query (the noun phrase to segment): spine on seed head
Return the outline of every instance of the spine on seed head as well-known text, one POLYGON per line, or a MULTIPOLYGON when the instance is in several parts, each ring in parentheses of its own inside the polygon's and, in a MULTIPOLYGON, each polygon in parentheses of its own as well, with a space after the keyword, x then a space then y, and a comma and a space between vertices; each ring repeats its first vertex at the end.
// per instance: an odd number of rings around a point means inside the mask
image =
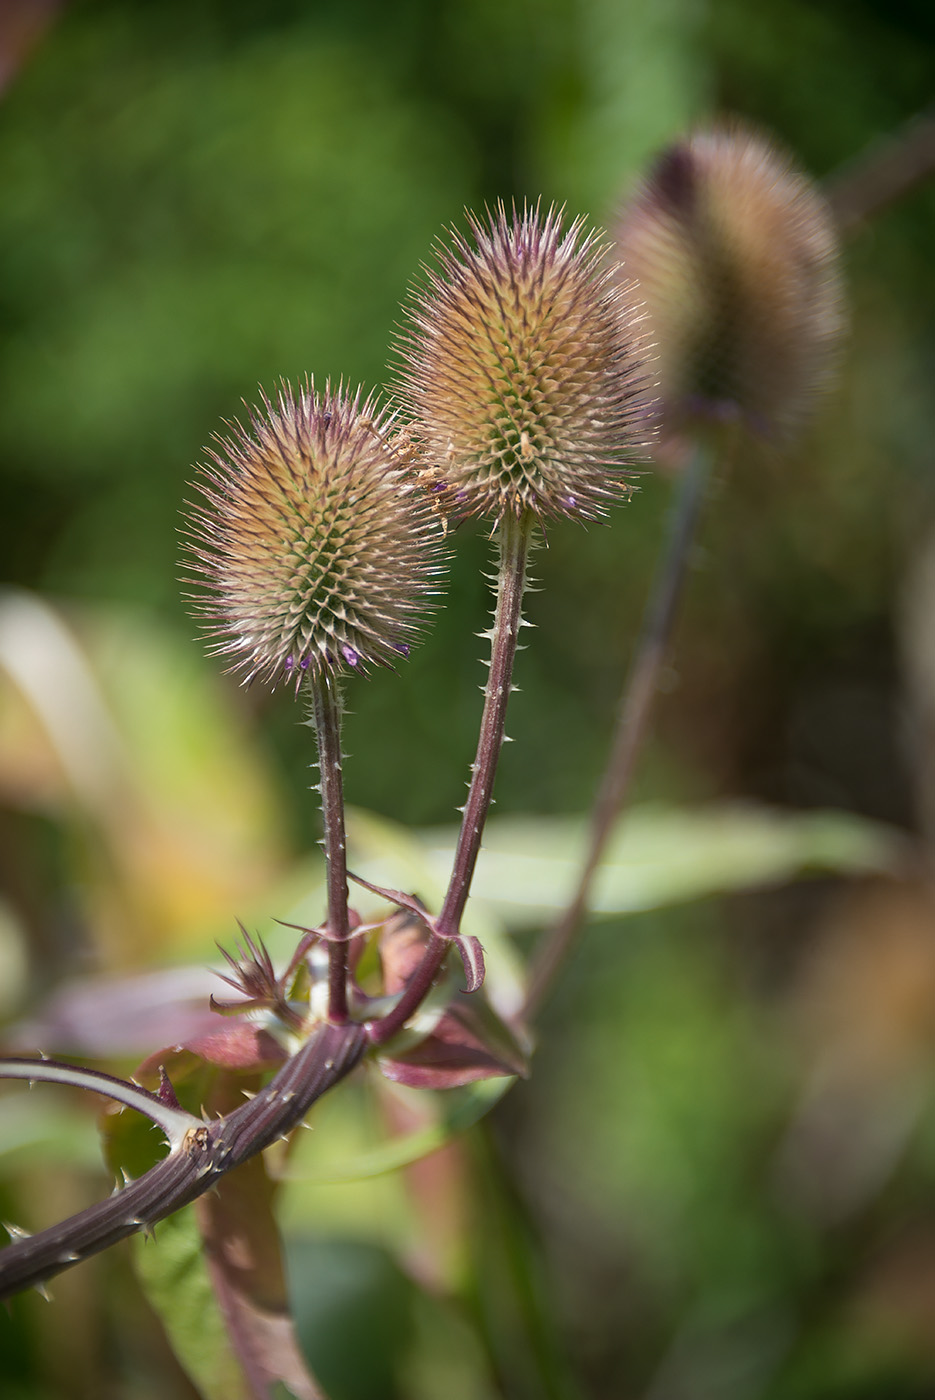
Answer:
POLYGON ((247 680, 300 682, 305 675, 363 672, 375 665, 393 666, 407 654, 438 591, 441 533, 426 492, 415 481, 390 414, 371 397, 327 385, 320 393, 310 380, 296 391, 284 383, 273 401, 264 394, 261 409, 250 410, 246 426, 235 422, 210 452, 198 483, 202 498, 189 515, 187 533, 198 580, 209 592, 200 604, 218 654, 230 657, 247 680))
POLYGON ((399 346, 402 364, 398 393, 410 417, 442 508, 455 516, 593 519, 630 493, 628 469, 647 447, 649 382, 643 367, 644 342, 637 299, 605 263, 606 246, 578 220, 565 229, 561 211, 526 208, 510 217, 500 203, 484 220, 469 214, 467 236, 454 231, 437 252, 438 269, 426 272, 424 285, 411 300, 408 329, 399 346))

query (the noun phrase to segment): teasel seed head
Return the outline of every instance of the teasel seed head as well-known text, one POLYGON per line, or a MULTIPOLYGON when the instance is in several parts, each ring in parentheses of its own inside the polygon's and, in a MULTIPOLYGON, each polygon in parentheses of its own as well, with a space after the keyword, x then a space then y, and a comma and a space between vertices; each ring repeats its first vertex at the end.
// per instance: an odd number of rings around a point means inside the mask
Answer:
POLYGON ((398 393, 410 417, 441 506, 455 516, 514 516, 595 518, 630 492, 628 468, 646 447, 651 384, 642 366, 643 339, 636 299, 604 263, 605 246, 577 220, 564 230, 561 211, 552 208, 543 218, 536 207, 508 216, 501 202, 485 221, 469 213, 467 238, 452 230, 449 243, 438 248, 439 271, 426 270, 424 286, 412 297, 409 328, 399 346, 403 364, 398 393))
POLYGON ((273 403, 264 393, 261 411, 249 410, 248 427, 233 423, 228 437, 219 438, 198 483, 204 500, 192 510, 187 528, 199 582, 207 584, 211 597, 201 605, 215 639, 214 653, 236 657, 232 669, 243 669, 246 680, 291 681, 298 687, 305 674, 365 672, 371 665, 394 665, 407 654, 436 592, 441 534, 424 491, 413 483, 407 456, 394 446, 394 420, 370 397, 327 385, 321 394, 310 380, 296 392, 283 383, 273 403))
POLYGON ((665 431, 677 433, 691 418, 740 418, 749 430, 779 442, 789 439, 806 419, 815 396, 828 379, 843 323, 836 236, 830 212, 816 186, 763 136, 737 125, 697 132, 663 152, 645 182, 623 210, 617 229, 617 252, 629 275, 637 278, 648 315, 649 332, 656 346, 665 431))

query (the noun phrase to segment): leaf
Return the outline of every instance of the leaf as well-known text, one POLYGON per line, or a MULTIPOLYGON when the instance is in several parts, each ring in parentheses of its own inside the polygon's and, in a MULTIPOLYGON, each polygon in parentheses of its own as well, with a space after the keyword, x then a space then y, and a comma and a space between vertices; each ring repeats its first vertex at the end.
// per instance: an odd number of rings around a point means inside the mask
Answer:
POLYGON ((226 1070, 253 1071, 278 1067, 286 1058, 285 1051, 268 1031, 254 1023, 242 1020, 225 1022, 209 1033, 194 1037, 186 1042, 157 1051, 147 1057, 137 1071, 138 1077, 145 1082, 164 1065, 174 1085, 179 1076, 190 1072, 189 1057, 226 1070))
POLYGON ((380 1143, 371 1149, 330 1162, 321 1162, 311 1167, 290 1167, 283 1174, 283 1180, 316 1184, 341 1184, 367 1180, 408 1166, 442 1147, 453 1137, 466 1131, 487 1114, 511 1087, 513 1080, 502 1077, 481 1081, 437 1095, 438 1117, 434 1124, 380 1143))
POLYGON ((272 1209, 274 1190, 261 1155, 220 1179, 215 1189, 159 1225, 154 1238, 134 1238, 134 1265, 150 1303, 162 1321, 174 1353, 206 1400, 227 1400, 244 1395, 267 1398, 280 1382, 295 1400, 324 1400, 324 1395, 308 1373, 297 1344, 288 1306, 278 1232, 272 1209))
POLYGON ((429 930, 423 919, 413 911, 400 907, 388 917, 380 930, 379 943, 379 952, 382 969, 384 991, 387 996, 395 996, 402 991, 418 967, 424 954, 429 934, 429 930))
POLYGON ((322 1392, 309 1375, 297 1344, 289 1309, 278 1230, 273 1213, 274 1184, 269 1179, 263 1157, 259 1155, 219 1181, 216 1191, 201 1197, 194 1207, 204 1244, 207 1269, 227 1321, 230 1338, 254 1394, 266 1398, 274 1384, 283 1382, 296 1400, 324 1400, 322 1392))
POLYGON ((381 1072, 390 1080, 417 1088, 450 1089, 481 1080, 505 1076, 526 1076, 528 1067, 527 1058, 513 1034, 482 998, 460 994, 444 1013, 431 1033, 406 1052, 381 1056, 378 1061, 381 1072))
POLYGON ((204 1400, 231 1400, 244 1394, 243 1375, 230 1347, 220 1307, 213 1289, 204 1255, 194 1206, 188 1206, 160 1224, 154 1239, 136 1235, 132 1242, 134 1266, 147 1297, 164 1325, 172 1349, 204 1400))
POLYGON ((32 1171, 36 1166, 48 1164, 59 1166, 63 1163, 94 1170, 100 1168, 100 1149, 92 1115, 68 1104, 59 1092, 21 1093, 5 1095, 0 1099, 0 1156, 14 1159, 4 1165, 32 1171))
MULTIPOLYGON (((592 912, 608 915, 650 910, 706 896, 776 884, 816 871, 848 873, 892 872, 905 858, 905 838, 893 829, 844 812, 787 813, 754 804, 728 803, 692 808, 668 808, 650 804, 632 810, 618 826, 596 883, 592 912)), ((563 818, 529 820, 508 818, 489 821, 471 896, 489 906, 512 928, 537 927, 565 906, 574 888, 585 841, 582 823, 563 818)), ((426 858, 439 872, 449 867, 454 849, 454 831, 423 832, 426 858)))

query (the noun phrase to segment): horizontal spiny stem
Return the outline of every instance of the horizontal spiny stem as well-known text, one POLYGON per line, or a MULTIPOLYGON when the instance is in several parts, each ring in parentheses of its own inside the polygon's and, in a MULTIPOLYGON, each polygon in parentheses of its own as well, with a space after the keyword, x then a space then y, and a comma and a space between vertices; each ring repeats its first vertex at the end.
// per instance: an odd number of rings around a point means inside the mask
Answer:
POLYGON ((252 1099, 224 1117, 205 1124, 195 1119, 171 1153, 144 1175, 106 1199, 48 1229, 13 1242, 0 1252, 0 1299, 38 1285, 76 1263, 107 1248, 143 1228, 148 1228, 208 1191, 221 1176, 237 1167, 294 1128, 314 1101, 354 1070, 368 1044, 364 1028, 353 1023, 341 1026, 323 1025, 311 1038, 252 1099))

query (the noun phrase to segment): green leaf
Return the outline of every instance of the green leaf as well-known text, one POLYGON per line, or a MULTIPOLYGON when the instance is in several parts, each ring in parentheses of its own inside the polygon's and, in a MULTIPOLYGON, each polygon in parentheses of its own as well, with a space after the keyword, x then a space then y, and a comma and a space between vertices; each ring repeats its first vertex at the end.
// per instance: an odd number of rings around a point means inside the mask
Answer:
POLYGON ((133 1237, 133 1258, 136 1271, 148 1299, 163 1323, 172 1349, 204 1400, 230 1400, 243 1394, 242 1374, 230 1347, 220 1309, 211 1285, 202 1250, 202 1241, 196 1220, 194 1206, 188 1206, 160 1224, 155 1238, 133 1237))
POLYGON ((0 1157, 5 1158, 3 1167, 30 1170, 40 1165, 68 1163, 72 1167, 101 1168, 100 1147, 92 1116, 63 1102, 64 1096, 53 1092, 38 1093, 17 1090, 0 1098, 0 1157))
POLYGON ((283 1179, 323 1185, 361 1181, 403 1168, 439 1149, 454 1136, 464 1132, 487 1114, 515 1082, 513 1078, 497 1078, 478 1082, 460 1089, 441 1092, 434 1096, 438 1106, 438 1119, 430 1125, 390 1139, 360 1153, 311 1166, 287 1169, 283 1179))
MULTIPOLYGON (((893 872, 905 855, 905 839, 895 830, 844 812, 787 813, 753 804, 728 803, 690 809, 648 805, 631 810, 617 828, 596 883, 592 912, 609 915, 652 910, 703 897, 781 883, 812 872, 859 873, 893 872)), ((568 903, 579 870, 584 844, 584 828, 580 820, 509 818, 489 821, 471 895, 512 928, 538 927, 568 903)), ((428 860, 439 870, 449 867, 454 847, 454 834, 447 830, 422 835, 428 860)))

